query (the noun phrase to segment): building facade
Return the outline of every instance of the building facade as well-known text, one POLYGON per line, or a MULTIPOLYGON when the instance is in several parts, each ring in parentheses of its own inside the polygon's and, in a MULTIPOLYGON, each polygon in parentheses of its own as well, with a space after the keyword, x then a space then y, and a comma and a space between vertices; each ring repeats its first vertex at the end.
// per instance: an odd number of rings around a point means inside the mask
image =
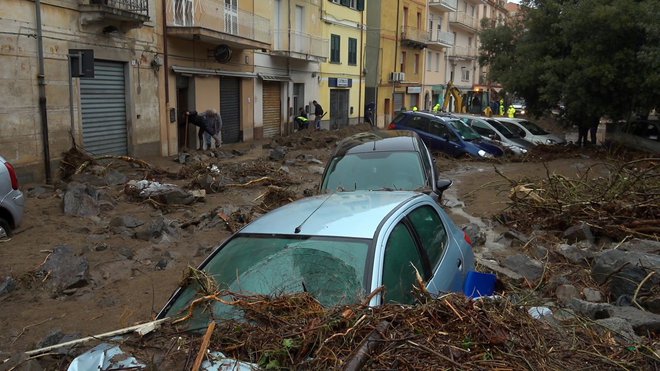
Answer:
POLYGON ((63 153, 75 144, 93 154, 110 154, 157 155, 161 153, 162 128, 160 102, 163 96, 158 84, 163 72, 159 69, 163 46, 157 14, 160 9, 156 3, 144 0, 115 0, 110 4, 96 0, 47 0, 37 1, 5 0, 0 8, 0 76, 3 92, 0 97, 0 153, 15 165, 23 181, 49 180, 56 175, 56 166, 63 153))
POLYGON ((450 14, 457 11, 457 0, 428 0, 428 45, 425 51, 425 68, 423 88, 424 98, 424 109, 430 110, 437 104, 443 105, 447 78, 446 76, 449 53, 454 43, 454 34, 449 31, 449 22, 450 14))

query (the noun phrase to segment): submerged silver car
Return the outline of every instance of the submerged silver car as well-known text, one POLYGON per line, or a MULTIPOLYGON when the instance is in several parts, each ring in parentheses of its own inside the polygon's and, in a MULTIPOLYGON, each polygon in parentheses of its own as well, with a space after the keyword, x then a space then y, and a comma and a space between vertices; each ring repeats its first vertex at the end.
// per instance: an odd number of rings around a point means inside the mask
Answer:
MULTIPOLYGON (((377 305, 385 302, 414 303, 412 288, 416 282, 416 268, 426 283, 430 293, 462 292, 469 271, 473 271, 475 261, 469 238, 463 230, 459 229, 437 203, 429 196, 418 192, 400 191, 355 191, 316 196, 296 201, 270 212, 248 225, 221 245, 203 262, 199 268, 215 279, 220 287, 246 294, 274 295, 284 293, 309 292, 325 307, 359 302, 380 286, 385 286, 385 291, 374 296, 368 304, 377 305)), ((200 287, 194 283, 178 289, 158 317, 178 317, 200 294, 200 287)), ((198 313, 188 322, 189 328, 206 327, 210 317, 223 318, 232 317, 233 307, 219 303, 212 304, 212 312, 198 313)))
POLYGON ((12 165, 6 161, 4 157, 0 156, 0 239, 10 237, 14 229, 20 225, 23 217, 25 201, 24 194, 20 191, 18 178, 12 165))

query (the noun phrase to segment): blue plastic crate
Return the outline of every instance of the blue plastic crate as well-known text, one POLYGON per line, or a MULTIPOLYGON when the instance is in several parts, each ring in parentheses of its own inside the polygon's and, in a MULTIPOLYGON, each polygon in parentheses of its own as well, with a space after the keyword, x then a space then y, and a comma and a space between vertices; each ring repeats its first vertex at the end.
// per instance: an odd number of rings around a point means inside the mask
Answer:
POLYGON ((495 274, 487 273, 483 273, 475 271, 470 271, 467 275, 465 282, 463 291, 465 295, 471 298, 475 298, 483 296, 488 296, 492 295, 495 289, 495 285, 497 279, 495 274))

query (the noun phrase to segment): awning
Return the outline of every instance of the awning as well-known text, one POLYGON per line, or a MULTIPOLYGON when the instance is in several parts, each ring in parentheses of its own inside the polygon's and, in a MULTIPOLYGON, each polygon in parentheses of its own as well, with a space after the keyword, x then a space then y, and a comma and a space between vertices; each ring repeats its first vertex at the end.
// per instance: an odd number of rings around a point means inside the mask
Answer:
POLYGON ((195 75, 218 76, 243 77, 246 78, 255 78, 256 76, 254 73, 246 72, 229 71, 225 70, 199 68, 179 66, 172 66, 172 70, 176 73, 179 73, 185 75, 195 75))
POLYGON ((292 80, 290 76, 282 75, 270 75, 261 73, 257 73, 258 77, 265 81, 279 81, 292 82, 292 80))

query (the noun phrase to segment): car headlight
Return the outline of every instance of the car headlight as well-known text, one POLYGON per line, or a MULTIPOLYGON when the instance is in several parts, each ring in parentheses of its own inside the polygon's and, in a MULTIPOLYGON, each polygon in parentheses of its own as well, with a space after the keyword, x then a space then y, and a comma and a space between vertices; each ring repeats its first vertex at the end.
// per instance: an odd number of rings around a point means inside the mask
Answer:
POLYGON ((477 152, 479 156, 487 158, 492 158, 493 156, 492 154, 488 153, 487 152, 483 150, 480 150, 477 152))
POLYGON ((549 144, 555 144, 556 142, 552 139, 546 139, 546 143, 549 144))
POLYGON ((523 116, 525 114, 525 110, 523 109, 522 108, 520 112, 523 116))
POLYGON ((516 146, 514 146, 512 147, 513 151, 523 153, 523 154, 528 152, 527 149, 526 149, 522 147, 516 146))

